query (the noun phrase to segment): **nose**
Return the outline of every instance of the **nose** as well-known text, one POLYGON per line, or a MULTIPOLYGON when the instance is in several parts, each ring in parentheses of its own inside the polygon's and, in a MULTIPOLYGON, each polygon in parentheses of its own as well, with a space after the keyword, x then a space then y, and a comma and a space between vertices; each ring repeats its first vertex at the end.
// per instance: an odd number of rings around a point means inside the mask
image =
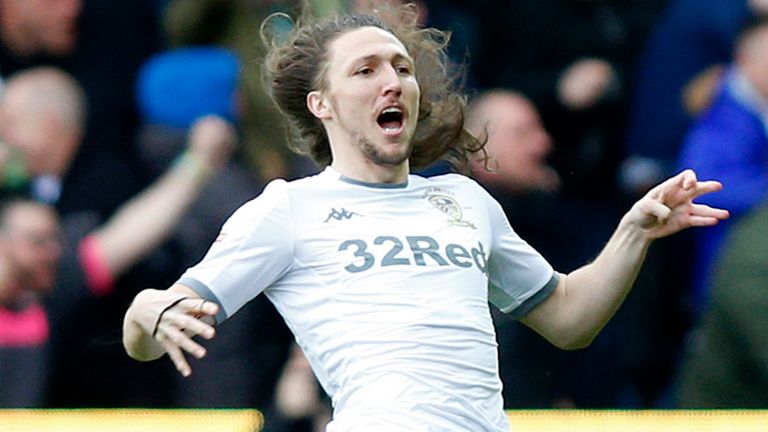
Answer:
POLYGON ((396 69, 392 65, 388 65, 388 66, 384 68, 384 73, 382 73, 382 95, 386 96, 390 94, 394 94, 396 96, 400 96, 402 93, 402 85, 401 78, 396 69))

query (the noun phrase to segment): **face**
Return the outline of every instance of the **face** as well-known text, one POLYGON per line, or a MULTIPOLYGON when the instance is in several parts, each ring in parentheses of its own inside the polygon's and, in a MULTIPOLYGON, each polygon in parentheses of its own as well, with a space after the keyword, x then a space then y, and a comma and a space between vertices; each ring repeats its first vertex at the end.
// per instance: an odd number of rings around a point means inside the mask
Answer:
POLYGON ((24 158, 27 170, 33 174, 48 173, 53 154, 51 150, 51 143, 55 143, 62 139, 62 132, 53 121, 46 121, 48 118, 27 108, 26 103, 23 99, 24 95, 13 87, 9 86, 0 103, 0 141, 20 151, 24 158))
POLYGON ((82 0, 13 0, 23 2, 21 9, 22 19, 25 23, 25 31, 28 37, 36 40, 39 50, 54 55, 68 55, 74 50, 77 40, 78 32, 77 23, 82 6, 82 0))
POLYGON ((54 211, 50 208, 41 204, 23 203, 14 206, 10 209, 0 233, 5 254, 11 265, 11 269, 17 282, 22 288, 45 294, 51 292, 55 285, 56 276, 61 250, 59 238, 58 220, 54 211))
POLYGON ((520 190, 550 189, 558 183, 552 177, 554 173, 545 161, 552 148, 551 138, 544 128, 536 109, 528 102, 518 98, 508 98, 500 97, 489 107, 488 138, 486 149, 498 164, 496 172, 488 173, 489 180, 520 190))
POLYGON ((308 104, 312 112, 323 121, 329 136, 335 164, 340 158, 345 162, 369 164, 387 167, 401 166, 406 163, 411 151, 411 142, 417 123, 420 91, 415 76, 413 61, 400 41, 390 33, 375 27, 363 27, 343 34, 332 41, 329 45, 325 77, 325 89, 310 93, 308 104))
POLYGON ((81 128, 66 120, 66 115, 54 100, 41 98, 41 94, 51 87, 40 80, 50 79, 46 76, 27 77, 9 80, 0 102, 0 142, 19 151, 23 157, 27 172, 33 176, 45 174, 61 176, 67 171, 72 158, 78 149, 81 137, 81 128))
POLYGON ((737 56, 739 64, 752 83, 763 96, 768 98, 768 26, 763 26, 752 31, 743 44, 737 56))

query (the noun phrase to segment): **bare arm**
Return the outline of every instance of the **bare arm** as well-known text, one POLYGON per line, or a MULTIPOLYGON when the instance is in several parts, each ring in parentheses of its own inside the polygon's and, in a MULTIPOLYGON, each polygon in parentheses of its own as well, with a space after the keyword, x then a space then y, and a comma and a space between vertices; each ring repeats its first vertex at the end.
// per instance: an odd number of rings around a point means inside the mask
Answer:
POLYGON ((708 226, 728 217, 727 211, 692 203, 694 199, 704 194, 720 190, 723 186, 716 181, 698 182, 693 171, 687 170, 657 186, 636 203, 622 219, 617 229, 603 250, 593 262, 562 277, 554 293, 521 320, 560 348, 571 349, 586 347, 592 341, 616 311, 626 296, 635 280, 652 240, 667 236, 692 226, 708 226))
POLYGON ((222 167, 228 159, 235 139, 234 129, 225 121, 216 117, 204 117, 195 123, 189 133, 187 150, 181 162, 174 165, 163 176, 141 193, 122 206, 110 220, 92 234, 112 275, 120 275, 143 257, 164 240, 206 183, 210 173, 222 167))

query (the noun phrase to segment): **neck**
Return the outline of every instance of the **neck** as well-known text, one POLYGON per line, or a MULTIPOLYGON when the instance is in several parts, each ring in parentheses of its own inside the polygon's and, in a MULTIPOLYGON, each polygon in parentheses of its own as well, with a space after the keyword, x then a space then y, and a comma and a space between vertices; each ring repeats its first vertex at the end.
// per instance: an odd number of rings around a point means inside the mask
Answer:
POLYGON ((409 172, 409 164, 407 160, 399 165, 380 165, 372 162, 366 159, 363 163, 351 163, 337 159, 333 160, 331 167, 346 177, 366 183, 381 183, 396 184, 406 182, 409 172))
POLYGON ((9 306, 17 304, 21 299, 24 292, 18 284, 10 282, 2 282, 0 285, 0 305, 5 305, 9 306))

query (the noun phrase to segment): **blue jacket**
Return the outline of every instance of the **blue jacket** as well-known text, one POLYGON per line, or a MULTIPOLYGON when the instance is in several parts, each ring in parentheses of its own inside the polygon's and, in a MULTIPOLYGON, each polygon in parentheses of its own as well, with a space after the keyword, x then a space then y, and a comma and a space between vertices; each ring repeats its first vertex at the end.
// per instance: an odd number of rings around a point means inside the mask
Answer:
POLYGON ((681 95, 684 88, 694 76, 712 65, 725 63, 730 60, 734 42, 739 29, 750 15, 746 0, 672 0, 665 11, 659 18, 647 41, 637 68, 627 135, 628 154, 657 159, 667 164, 667 170, 672 168, 691 120, 683 107, 681 95))
POLYGON ((697 242, 696 273, 694 277, 694 299, 702 306, 706 299, 710 276, 721 243, 733 221, 763 202, 768 192, 768 134, 763 116, 768 116, 768 100, 761 100, 743 77, 737 70, 731 70, 727 74, 711 107, 695 122, 684 141, 679 160, 679 169, 693 168, 701 180, 716 179, 724 184, 723 191, 700 197, 698 202, 726 209, 731 212, 731 218, 715 227, 696 230, 697 242))

